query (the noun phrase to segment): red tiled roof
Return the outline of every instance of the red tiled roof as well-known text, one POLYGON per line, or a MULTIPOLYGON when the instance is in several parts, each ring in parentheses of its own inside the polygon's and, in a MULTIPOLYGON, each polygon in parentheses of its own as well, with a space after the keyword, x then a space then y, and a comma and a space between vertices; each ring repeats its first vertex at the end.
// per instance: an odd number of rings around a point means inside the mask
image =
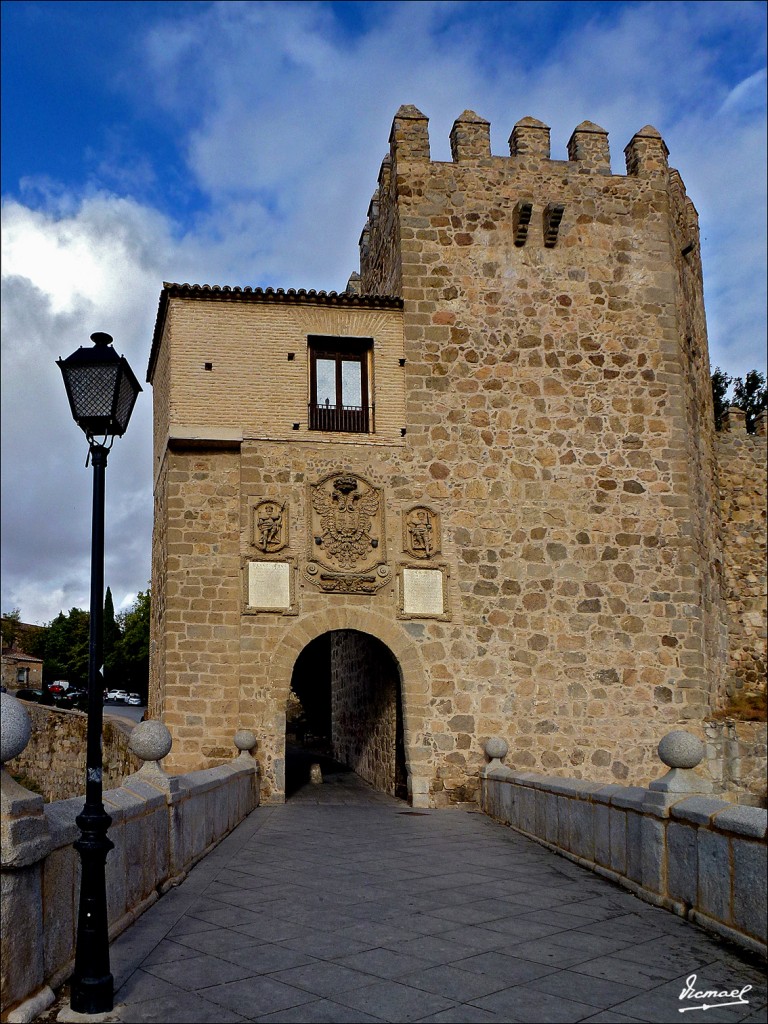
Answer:
POLYGON ((43 664, 43 659, 38 658, 27 654, 15 647, 10 647, 2 646, 2 657, 16 661, 22 661, 43 664))

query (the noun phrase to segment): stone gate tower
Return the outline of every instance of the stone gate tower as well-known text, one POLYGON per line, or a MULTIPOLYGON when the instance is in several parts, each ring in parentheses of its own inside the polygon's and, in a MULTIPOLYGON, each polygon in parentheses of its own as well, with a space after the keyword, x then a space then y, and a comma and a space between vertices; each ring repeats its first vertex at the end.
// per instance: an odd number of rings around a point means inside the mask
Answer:
POLYGON ((473 798, 485 739, 498 733, 509 741, 511 766, 599 780, 644 782, 655 773, 655 745, 671 727, 699 728, 721 694, 727 658, 708 361, 696 212, 655 128, 643 128, 625 149, 627 174, 611 173, 606 130, 586 121, 573 131, 566 161, 550 160, 548 126, 528 117, 514 125, 508 157, 491 156, 488 122, 468 110, 453 124, 450 162, 431 161, 426 116, 408 105, 398 111, 361 242, 360 270, 341 294, 165 284, 147 373, 155 394, 155 511, 151 712, 172 729, 176 769, 202 768, 230 755, 228 738, 238 726, 256 731, 267 799, 283 798, 287 701, 298 663, 307 694, 313 685, 312 651, 329 660, 333 743, 338 755, 376 784, 425 806, 473 798))

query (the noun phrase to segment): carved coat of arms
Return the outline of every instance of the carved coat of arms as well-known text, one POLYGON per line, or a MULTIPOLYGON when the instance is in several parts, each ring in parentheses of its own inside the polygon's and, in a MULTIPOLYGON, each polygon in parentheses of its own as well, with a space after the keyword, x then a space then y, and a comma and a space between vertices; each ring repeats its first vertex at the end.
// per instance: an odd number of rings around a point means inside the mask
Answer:
POLYGON ((363 571, 373 568, 382 561, 382 552, 378 550, 381 536, 381 493, 362 478, 350 473, 332 475, 311 488, 312 520, 312 557, 332 569, 363 571))

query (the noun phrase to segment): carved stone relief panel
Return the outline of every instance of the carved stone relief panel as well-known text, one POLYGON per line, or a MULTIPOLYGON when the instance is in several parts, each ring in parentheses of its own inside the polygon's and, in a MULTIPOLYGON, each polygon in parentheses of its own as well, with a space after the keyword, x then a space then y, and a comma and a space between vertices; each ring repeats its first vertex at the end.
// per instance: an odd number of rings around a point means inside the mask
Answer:
POLYGON ((441 547, 440 515, 427 506, 415 506, 403 515, 403 548, 405 552, 415 558, 422 559, 428 559, 440 553, 441 547))
POLYGON ((333 473, 310 488, 310 519, 309 562, 304 571, 305 578, 326 592, 351 593, 372 593, 387 583, 391 574, 385 563, 383 509, 383 493, 360 476, 349 472, 333 473))
POLYGON ((304 568, 304 577, 325 593, 368 594, 374 593, 390 581, 391 571, 387 565, 380 565, 373 573, 337 573, 327 572, 315 562, 309 562, 304 568))
POLYGON ((288 513, 286 501, 282 503, 272 500, 264 500, 252 508, 252 541, 254 546, 264 554, 270 554, 278 552, 288 545, 288 513))

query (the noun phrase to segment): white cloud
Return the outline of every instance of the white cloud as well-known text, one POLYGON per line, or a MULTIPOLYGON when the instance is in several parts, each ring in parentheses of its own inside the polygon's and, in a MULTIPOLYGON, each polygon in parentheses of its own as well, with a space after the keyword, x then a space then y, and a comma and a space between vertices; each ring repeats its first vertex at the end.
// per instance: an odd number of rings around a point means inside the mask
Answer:
POLYGON ((748 112, 765 108, 766 101, 766 83, 767 73, 766 68, 762 68, 742 81, 729 92, 720 108, 720 113, 732 111, 748 112))
MULTIPOLYGON (((142 181, 162 181, 162 168, 143 160, 121 169, 124 139, 117 130, 104 163, 113 187, 120 181, 125 195, 89 190, 76 195, 43 178, 25 182, 20 197, 4 206, 3 271, 5 285, 3 367, 5 607, 19 605, 25 619, 48 619, 61 607, 88 606, 90 475, 83 467, 86 443, 70 418, 55 358, 87 343, 93 330, 107 330, 143 380, 162 280, 340 289, 357 263, 356 244, 396 109, 413 102, 429 116, 433 159, 450 159, 448 136, 454 118, 470 107, 491 121, 494 152, 504 155, 513 123, 530 113, 552 125, 553 156, 563 158, 570 131, 586 117, 610 130, 614 172, 623 173, 623 148, 636 130, 650 121, 662 132, 701 216, 712 361, 737 374, 764 365, 765 169, 764 70, 728 77, 727 61, 753 61, 762 48, 764 9, 760 3, 682 3, 610 5, 571 5, 572 20, 564 31, 547 5, 408 3, 366 5, 367 31, 348 33, 325 4, 228 3, 192 6, 183 21, 176 16, 150 30, 132 68, 114 69, 126 94, 140 111, 160 110, 188 163, 189 185, 202 193, 207 205, 191 220, 177 223, 129 194, 142 181)), ((140 397, 128 433, 115 444, 107 474, 107 581, 121 608, 148 582, 151 517, 151 391, 140 397)))
MULTIPOLYGON (((97 196, 86 199, 74 213, 72 203, 64 203, 65 213, 33 211, 16 202, 5 203, 3 245, 3 468, 3 605, 20 607, 25 620, 47 621, 62 608, 89 606, 91 472, 85 469, 86 440, 71 418, 56 360, 86 344, 92 332, 103 329, 115 337, 115 349, 128 358, 141 381, 144 372, 168 238, 158 215, 120 197, 97 196)), ((151 529, 151 395, 140 395, 128 433, 114 444, 107 471, 107 582, 117 592, 144 587, 149 576, 149 540, 151 529)))

